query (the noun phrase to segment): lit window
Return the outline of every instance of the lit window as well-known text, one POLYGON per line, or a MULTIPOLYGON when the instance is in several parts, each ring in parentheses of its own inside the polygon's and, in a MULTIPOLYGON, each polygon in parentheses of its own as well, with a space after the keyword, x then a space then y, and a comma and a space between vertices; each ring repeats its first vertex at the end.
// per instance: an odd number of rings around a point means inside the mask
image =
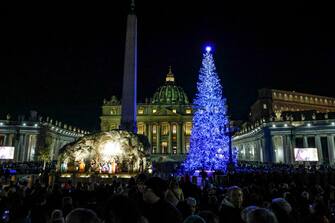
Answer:
POLYGON ((187 124, 186 122, 185 131, 186 135, 191 135, 191 133, 192 123, 188 122, 187 124))
POLYGON ((165 123, 162 125, 162 135, 167 135, 169 131, 169 125, 165 123))
POLYGON ((186 114, 191 114, 191 109, 186 109, 186 114))
POLYGON ((173 134, 176 134, 177 130, 177 126, 175 125, 173 125, 172 130, 173 134))
POLYGON ((161 145, 162 149, 161 147, 162 150, 162 153, 167 153, 167 142, 162 142, 161 145))
POLYGON ((172 113, 176 113, 176 109, 171 110, 174 112, 172 113))
POLYGON ((156 125, 153 125, 153 131, 152 129, 154 135, 155 133, 156 135, 157 131, 156 125))
POLYGON ((142 124, 138 124, 138 128, 137 133, 140 134, 144 134, 144 125, 142 124))
POLYGON ((175 146, 173 146, 173 154, 177 154, 177 147, 175 146))
POLYGON ((143 114, 143 109, 139 109, 138 112, 138 114, 143 114))
POLYGON ((263 104, 263 109, 267 109, 267 104, 263 104))
POLYGON ((152 112, 155 113, 158 111, 155 109, 153 109, 152 112))

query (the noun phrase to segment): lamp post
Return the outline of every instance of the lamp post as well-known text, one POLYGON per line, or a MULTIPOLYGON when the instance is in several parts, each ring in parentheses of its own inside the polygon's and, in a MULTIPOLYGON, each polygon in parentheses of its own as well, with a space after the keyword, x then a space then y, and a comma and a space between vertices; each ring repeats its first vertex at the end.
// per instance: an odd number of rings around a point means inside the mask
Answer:
POLYGON ((235 166, 233 160, 232 142, 232 136, 235 131, 235 128, 231 128, 230 123, 230 121, 228 121, 228 123, 225 127, 225 133, 229 138, 229 142, 228 140, 229 144, 228 143, 229 147, 229 157, 227 165, 227 168, 229 172, 234 170, 235 168, 235 166))

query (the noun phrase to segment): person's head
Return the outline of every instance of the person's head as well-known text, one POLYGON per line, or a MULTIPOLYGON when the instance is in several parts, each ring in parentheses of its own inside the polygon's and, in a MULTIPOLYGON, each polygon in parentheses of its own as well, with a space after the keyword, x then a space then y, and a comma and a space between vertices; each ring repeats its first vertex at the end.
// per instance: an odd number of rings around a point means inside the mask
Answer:
POLYGON ((247 223, 278 223, 276 216, 275 217, 274 213, 267 209, 263 208, 257 208, 251 211, 247 214, 247 223))
POLYGON ((219 217, 216 215, 211 211, 206 210, 204 211, 199 212, 199 216, 203 218, 204 219, 206 223, 219 223, 219 217))
POLYGON ((51 219, 52 221, 58 219, 63 219, 63 214, 62 210, 56 209, 52 211, 51 215, 51 219))
POLYGON ((184 223, 206 223, 206 221, 201 217, 197 215, 190 215, 192 216, 188 216, 183 222, 184 223))
POLYGON ((166 192, 168 188, 166 181, 158 177, 153 177, 148 180, 147 180, 145 184, 145 188, 143 192, 143 200, 148 203, 154 203, 158 201, 160 199, 164 199, 165 197, 166 192))
POLYGON ((285 215, 289 215, 291 213, 292 209, 291 205, 283 198, 273 198, 271 204, 271 208, 276 214, 285 215))
POLYGON ((100 221, 95 212, 90 209, 82 208, 78 208, 73 210, 66 216, 65 221, 67 223, 100 223, 100 221))
POLYGON ((243 193, 241 188, 237 186, 231 186, 233 187, 229 187, 227 191, 227 197, 229 201, 233 204, 235 208, 240 208, 242 207, 243 199, 243 193))
POLYGON ((147 175, 146 175, 142 173, 143 174, 139 174, 136 179, 136 183, 138 191, 142 193, 143 193, 145 186, 145 182, 146 182, 148 178, 147 175))
POLYGON ((242 222, 247 222, 247 217, 250 212, 258 208, 257 206, 249 206, 245 208, 241 211, 241 219, 244 221, 242 222))
POLYGON ((304 199, 308 201, 310 196, 309 193, 310 192, 304 191, 301 193, 301 197, 304 199))
POLYGON ((190 210, 191 214, 194 214, 196 210, 196 206, 197 204, 196 199, 192 197, 189 197, 185 199, 185 201, 188 206, 190 210))

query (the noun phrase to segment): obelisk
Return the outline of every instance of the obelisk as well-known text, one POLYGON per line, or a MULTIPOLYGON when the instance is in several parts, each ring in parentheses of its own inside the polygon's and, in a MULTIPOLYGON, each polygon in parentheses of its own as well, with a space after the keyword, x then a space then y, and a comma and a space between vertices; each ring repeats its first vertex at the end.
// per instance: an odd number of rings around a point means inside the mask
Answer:
POLYGON ((123 82, 122 97, 122 101, 121 122, 120 129, 132 132, 137 133, 136 115, 137 95, 137 18, 135 14, 135 5, 134 0, 132 0, 131 5, 131 11, 127 18, 127 24, 126 37, 125 48, 124 67, 123 82))

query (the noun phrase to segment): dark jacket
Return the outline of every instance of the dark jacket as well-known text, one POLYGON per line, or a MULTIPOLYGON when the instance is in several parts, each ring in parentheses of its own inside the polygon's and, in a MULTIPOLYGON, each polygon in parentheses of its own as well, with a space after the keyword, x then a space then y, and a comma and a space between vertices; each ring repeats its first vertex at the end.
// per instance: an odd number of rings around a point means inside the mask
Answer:
POLYGON ((161 199, 159 201, 154 204, 148 205, 145 206, 144 211, 144 215, 148 220, 151 223, 181 223, 182 221, 182 217, 180 213, 173 205, 168 202, 161 199))
POLYGON ((226 200, 224 200, 220 209, 219 214, 220 223, 243 223, 243 222, 241 218, 241 213, 242 209, 239 208, 235 208, 231 203, 226 200))

